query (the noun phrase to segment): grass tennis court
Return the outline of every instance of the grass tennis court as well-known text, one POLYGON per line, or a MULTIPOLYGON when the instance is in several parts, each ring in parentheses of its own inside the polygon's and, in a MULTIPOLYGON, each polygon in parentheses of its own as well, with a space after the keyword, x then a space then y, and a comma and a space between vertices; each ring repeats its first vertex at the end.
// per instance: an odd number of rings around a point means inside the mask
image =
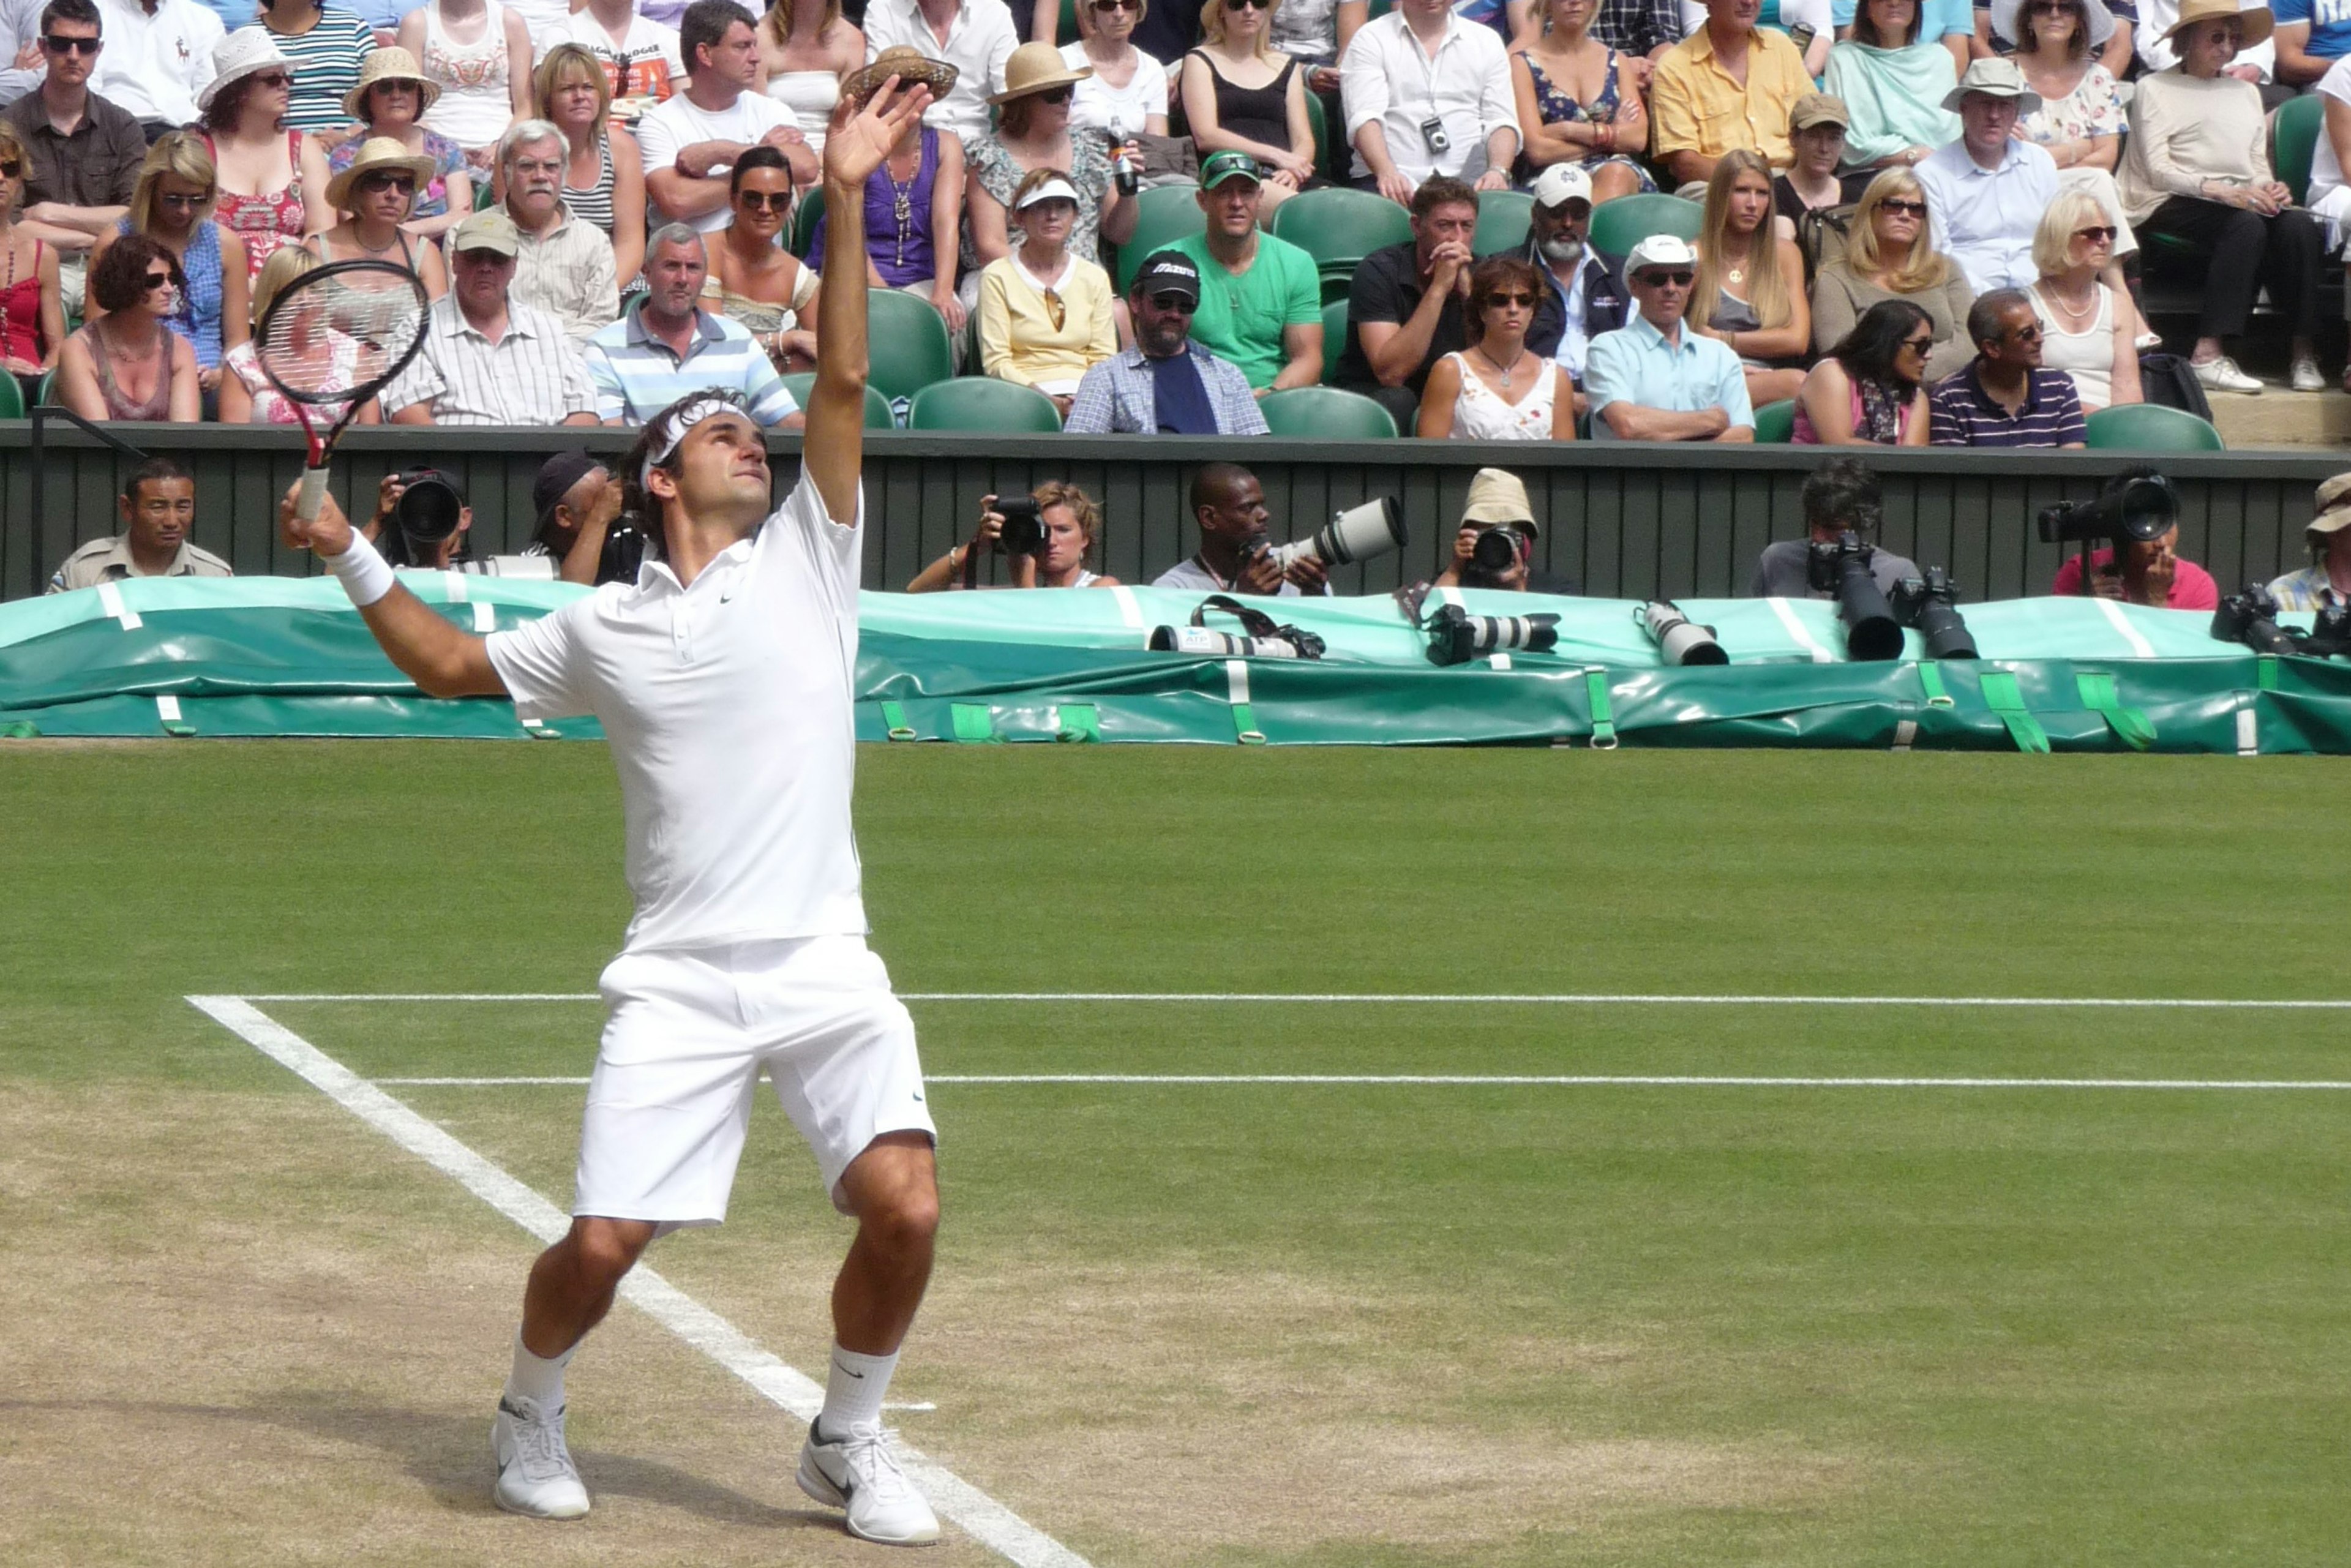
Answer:
MULTIPOLYGON (((2346 999, 2335 834, 2345 775, 2328 761, 1750 753, 1281 751, 1001 747, 865 749, 859 820, 877 948, 914 1006, 944 1137, 941 1269, 892 1396, 904 1438, 1097 1568, 1455 1568, 1548 1564, 2340 1563, 2351 1549, 2342 1462, 2351 1287, 2345 1203, 2351 1009, 1455 1001, 977 1000, 1002 992, 2346 999), (2034 1086, 1402 1082, 1491 1078, 2032 1080, 2034 1086), (2262 1089, 2048 1087, 2112 1080, 2285 1084, 2262 1089), (1006 1082, 1059 1074, 1230 1082, 1006 1082)), ((576 1528, 495 1515, 485 1437, 531 1238, 186 1002, 192 994, 589 993, 626 919, 616 791, 601 746, 417 744, 25 745, 0 749, 0 800, 16 845, 0 1001, 0 1560, 11 1563, 876 1563, 791 1487, 796 1424, 644 1314, 623 1305, 573 1366, 571 1437, 598 1511, 576 1528)), ((820 1364, 825 1291, 845 1237, 787 1123, 762 1101, 727 1227, 661 1242, 650 1265, 790 1365, 820 1364)), ((580 1078, 591 1064, 597 1006, 559 1001, 256 1001, 270 1019, 365 1079, 580 1078)), ((566 1203, 581 1088, 561 1083, 385 1084, 387 1092, 541 1195, 566 1203)), ((1002 1563, 953 1530, 933 1563, 1002 1563)))

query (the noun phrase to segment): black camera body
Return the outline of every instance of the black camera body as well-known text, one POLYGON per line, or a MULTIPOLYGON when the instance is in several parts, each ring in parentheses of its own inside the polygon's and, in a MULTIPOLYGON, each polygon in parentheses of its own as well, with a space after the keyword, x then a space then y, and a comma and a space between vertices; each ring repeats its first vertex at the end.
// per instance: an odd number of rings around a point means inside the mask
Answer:
POLYGON ((1042 554, 1046 546, 1046 531, 1041 520, 1041 507, 1032 497, 1000 497, 993 507, 1004 519, 998 541, 1004 552, 1015 556, 1042 554))
POLYGON ((2210 626, 2210 635, 2219 641, 2240 643, 2262 654, 2283 654, 2299 652, 2295 637, 2276 623, 2280 608, 2275 599, 2260 584, 2249 584, 2238 593, 2223 597, 2216 609, 2210 626))
POLYGON ((1902 632, 1883 591, 1877 586, 1872 568, 1876 550, 1857 533, 1847 528, 1834 540, 1810 542, 1807 561, 1807 580, 1811 591, 1833 594, 1847 628, 1848 656, 1856 661, 1884 661, 1898 658, 1903 651, 1902 632))
POLYGON ((2315 613, 2313 630, 2296 638, 2298 651, 2308 656, 2322 657, 2351 656, 2351 606, 2335 603, 2324 606, 2315 613))
POLYGON ((2039 537, 2043 543, 2092 542, 2129 539, 2146 543, 2161 538, 2179 519, 2178 492, 2166 477, 2150 470, 2130 472, 2108 482, 2098 497, 2087 501, 2064 503, 2045 508, 2037 517, 2039 537))
POLYGON ((376 543, 388 562, 398 567, 415 567, 434 562, 442 546, 460 528, 465 499, 449 475, 430 465, 402 470, 392 476, 403 487, 376 543))
POLYGON ((1522 530, 1505 525, 1483 529, 1473 543, 1472 559, 1475 566, 1489 574, 1499 575, 1509 570, 1527 557, 1529 541, 1522 530))
POLYGON ((1943 568, 1929 567, 1919 577, 1907 579, 1895 586, 1891 604, 1899 623, 1919 631, 1928 656, 1937 659, 1974 659, 1979 656, 1972 637, 1956 607, 1957 588, 1943 568))
POLYGON ((648 552, 649 541, 646 532, 632 521, 623 518, 608 528, 600 555, 595 581, 598 585, 616 581, 634 583, 648 552))
POLYGON ((1425 628, 1429 639, 1429 656, 1434 664, 1450 666, 1498 653, 1519 651, 1544 653, 1557 647, 1559 614, 1551 613, 1502 617, 1471 615, 1458 605, 1441 606, 1428 619, 1425 628))

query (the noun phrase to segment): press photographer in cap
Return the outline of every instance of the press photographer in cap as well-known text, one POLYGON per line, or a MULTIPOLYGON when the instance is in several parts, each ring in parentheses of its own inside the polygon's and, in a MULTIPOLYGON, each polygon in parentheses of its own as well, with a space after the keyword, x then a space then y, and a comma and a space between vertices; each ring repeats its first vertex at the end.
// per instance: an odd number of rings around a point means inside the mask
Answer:
POLYGON ((1578 589, 1573 581, 1531 568, 1531 553, 1541 530, 1524 485, 1515 474, 1490 467, 1478 470, 1472 478, 1449 563, 1432 586, 1574 595, 1578 589))
POLYGON ((1882 519, 1882 488, 1875 474, 1856 457, 1837 456, 1825 461, 1807 477, 1802 490, 1802 506, 1808 531, 1807 539, 1773 542, 1761 551, 1750 590, 1751 598, 1834 598, 1834 590, 1813 588, 1810 562, 1814 546, 1835 547, 1847 532, 1872 549, 1871 576, 1881 592, 1891 594, 1897 583, 1921 575, 1915 562, 1874 545, 1882 519))
POLYGON ((520 553, 524 559, 546 559, 555 565, 560 580, 590 586, 608 580, 599 573, 607 531, 621 509, 622 487, 604 459, 580 448, 557 453, 544 462, 533 486, 534 535, 520 553))
POLYGON ((1272 557, 1262 485, 1249 470, 1229 462, 1206 465, 1196 474, 1189 493, 1190 511, 1202 534, 1199 551, 1155 578, 1151 587, 1217 592, 1295 597, 1306 592, 1328 594, 1327 574, 1322 561, 1311 554, 1299 555, 1285 569, 1272 557))
POLYGON ((1091 569, 1103 522, 1099 506, 1077 486, 1050 479, 1025 497, 982 496, 978 521, 971 540, 952 547, 908 582, 908 593, 977 588, 1085 588, 1119 586, 1118 580, 1091 569), (991 556, 1004 559, 1006 582, 978 580, 983 562, 994 576, 991 556))
POLYGON ((2266 588, 2283 610, 2313 612, 2351 604, 2351 472, 2329 477, 2317 487, 2315 498, 2316 514, 2304 529, 2313 564, 2273 580, 2266 588))

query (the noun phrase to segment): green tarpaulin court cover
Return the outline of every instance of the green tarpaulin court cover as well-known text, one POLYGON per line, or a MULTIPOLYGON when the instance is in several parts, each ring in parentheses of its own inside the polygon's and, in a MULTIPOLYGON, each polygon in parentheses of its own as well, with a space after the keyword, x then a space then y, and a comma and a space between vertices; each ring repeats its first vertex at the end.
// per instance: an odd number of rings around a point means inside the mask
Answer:
MULTIPOLYGON (((1732 662, 1718 667, 1666 668, 1630 602, 1439 590, 1423 609, 1452 603, 1475 615, 1557 614, 1558 646, 1439 668, 1395 598, 1257 601, 1278 619, 1318 633, 1328 646, 1322 660, 1240 659, 1148 651, 1152 629, 1189 623, 1202 594, 1121 589, 862 596, 857 720, 862 740, 1385 744, 1759 745, 2291 753, 2351 751, 2351 662, 2263 657, 2209 636, 2209 616, 2081 600, 2025 600, 1961 607, 1981 658, 1926 662, 1914 632, 1898 662, 1849 663, 1834 604, 1810 601, 1685 601, 1685 612, 1715 630, 1732 662)), ((504 701, 423 698, 384 658, 338 585, 328 579, 141 580, 0 606, 0 732, 15 736, 598 737, 593 719, 524 727, 504 701)), ((405 572, 403 582, 462 628, 484 633, 538 617, 588 591, 562 584, 442 572, 405 572)))

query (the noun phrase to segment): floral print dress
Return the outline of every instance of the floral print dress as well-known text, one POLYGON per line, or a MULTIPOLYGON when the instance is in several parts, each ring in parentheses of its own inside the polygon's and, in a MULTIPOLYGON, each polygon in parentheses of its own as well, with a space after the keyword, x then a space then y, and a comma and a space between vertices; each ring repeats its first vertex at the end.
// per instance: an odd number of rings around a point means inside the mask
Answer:
MULTIPOLYGON (((1607 85, 1590 105, 1582 105, 1549 78, 1531 56, 1524 56, 1531 78, 1542 123, 1613 123, 1620 107, 1617 50, 1611 48, 1607 54, 1607 85)), ((1601 153, 1580 160, 1580 166, 1592 172, 1612 164, 1624 166, 1637 177, 1639 192, 1656 192, 1656 183, 1646 168, 1634 158, 1615 153, 1601 153)), ((1517 173, 1521 183, 1531 183, 1539 171, 1521 154, 1517 173)))

